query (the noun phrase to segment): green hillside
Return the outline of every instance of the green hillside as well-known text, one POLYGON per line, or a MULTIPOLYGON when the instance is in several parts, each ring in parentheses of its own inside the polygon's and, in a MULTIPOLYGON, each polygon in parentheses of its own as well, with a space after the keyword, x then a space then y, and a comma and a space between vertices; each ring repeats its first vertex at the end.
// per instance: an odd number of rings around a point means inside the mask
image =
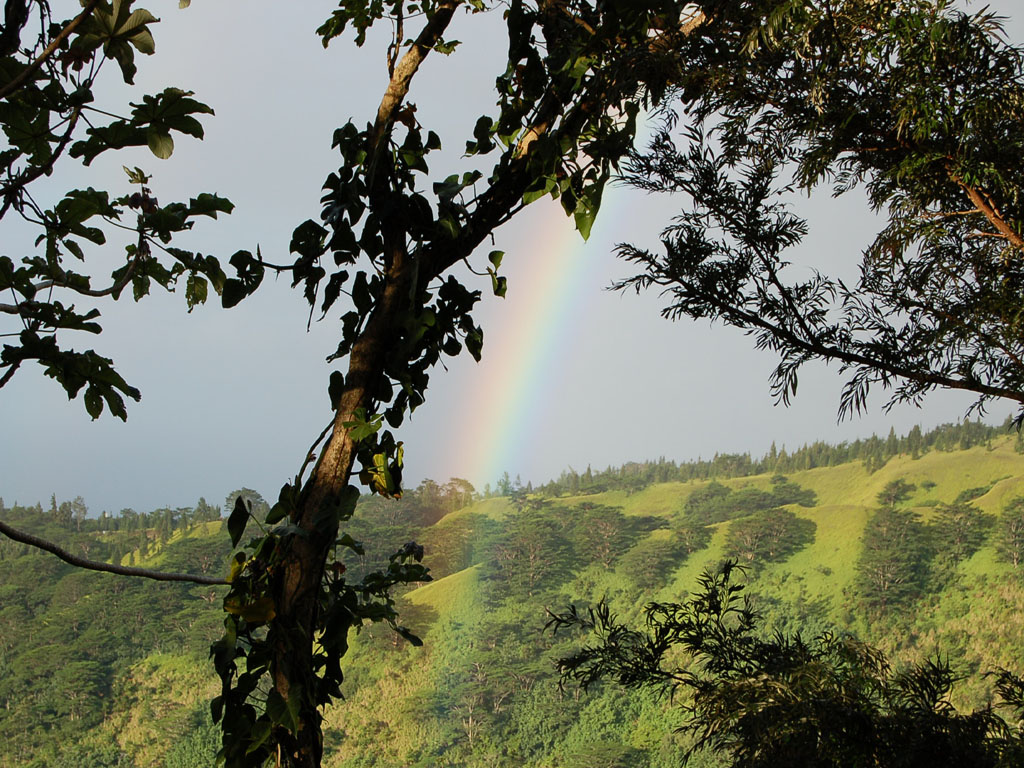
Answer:
MULTIPOLYGON (((1017 439, 998 429, 966 425, 924 435, 912 450, 906 438, 866 443, 865 455, 850 456, 850 446, 811 446, 793 454, 677 465, 662 461, 561 478, 540 488, 502 488, 503 495, 475 498, 461 485, 424 483, 396 505, 375 498, 361 504, 349 530, 369 543, 367 555, 348 564, 354 579, 411 537, 424 544, 435 579, 400 596, 403 622, 425 639, 416 649, 380 625, 363 628, 346 659, 345 703, 327 713, 325 766, 670 766, 680 764, 679 707, 652 694, 609 687, 559 691, 552 661, 574 649, 582 638, 544 632, 545 610, 606 600, 621 620, 637 623, 648 600, 674 601, 693 589, 700 572, 732 556, 745 566, 748 588, 770 631, 852 633, 907 664, 941 652, 965 678, 953 696, 956 706, 984 705, 992 695, 988 669, 1024 667, 1024 567, 1012 567, 1013 536, 1008 523, 1024 514, 1013 502, 1024 495, 1024 459, 1017 439), (895 587, 873 578, 881 567, 900 574, 895 587), (893 530, 907 543, 903 551, 892 550, 893 530)), ((190 768, 210 765, 218 737, 206 709, 218 686, 206 653, 221 631, 220 588, 147 583, 75 569, 21 544, 0 539, 0 740, 0 768, 85 765, 190 768)), ((0 508, 3 520, 51 538, 90 557, 182 571, 224 573, 229 552, 219 513, 211 507, 84 519, 72 503, 50 506, 0 508)))

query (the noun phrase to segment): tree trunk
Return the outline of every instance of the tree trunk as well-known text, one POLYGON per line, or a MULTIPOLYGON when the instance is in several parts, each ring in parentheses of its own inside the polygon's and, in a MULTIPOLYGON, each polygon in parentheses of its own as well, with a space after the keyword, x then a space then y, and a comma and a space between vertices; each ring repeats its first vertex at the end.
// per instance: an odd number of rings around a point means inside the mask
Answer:
MULTIPOLYGON (((337 504, 349 482, 356 454, 356 446, 344 424, 352 421, 357 410, 373 406, 369 392, 374 378, 382 375, 385 354, 397 319, 408 306, 411 270, 402 245, 403 238, 388 238, 392 243, 390 264, 381 298, 349 356, 349 371, 334 419, 331 438, 324 448, 309 480, 304 487, 292 521, 310 535, 294 537, 282 565, 282 573, 274 599, 276 609, 274 657, 271 670, 275 688, 286 702, 295 686, 308 693, 313 687, 313 641, 317 625, 318 598, 327 560, 338 536, 338 522, 317 528, 318 513, 337 504)), ((319 768, 323 749, 318 713, 310 704, 312 697, 299 694, 303 703, 300 713, 301 730, 283 739, 288 753, 284 764, 296 768, 319 768)))

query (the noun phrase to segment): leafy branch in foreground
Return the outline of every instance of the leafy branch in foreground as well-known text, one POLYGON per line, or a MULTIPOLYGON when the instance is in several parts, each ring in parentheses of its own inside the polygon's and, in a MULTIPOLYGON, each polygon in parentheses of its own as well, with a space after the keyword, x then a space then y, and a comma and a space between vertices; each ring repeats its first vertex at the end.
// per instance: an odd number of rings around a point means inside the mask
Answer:
MULTIPOLYGON (((196 116, 214 113, 187 90, 170 87, 130 104, 130 114, 118 115, 94 105, 101 73, 109 60, 115 62, 125 83, 132 83, 136 73, 135 54, 152 55, 156 46, 149 27, 158 20, 148 10, 132 7, 134 0, 89 0, 73 19, 58 21, 49 3, 32 0, 10 0, 5 5, 5 24, 0 32, 0 127, 7 142, 0 152, 0 217, 9 246, 20 248, 18 233, 34 232, 34 242, 20 258, 0 255, 0 316, 10 324, 0 327, 0 335, 10 340, 0 350, 0 389, 8 383, 25 361, 35 361, 74 398, 84 389, 84 405, 94 419, 106 408, 118 418, 126 419, 125 397, 138 400, 141 394, 115 371, 113 361, 91 350, 79 351, 65 345, 68 332, 101 333, 99 298, 119 299, 127 289, 138 302, 155 284, 171 292, 183 278, 188 309, 205 302, 211 287, 230 307, 256 286, 248 275, 228 279, 217 258, 170 245, 173 238, 190 230, 198 219, 231 213, 232 203, 214 194, 202 193, 186 202, 159 203, 150 185, 150 176, 138 168, 125 168, 130 186, 119 196, 91 187, 70 190, 47 199, 48 193, 36 184, 76 158, 88 167, 100 154, 129 147, 147 146, 157 158, 166 159, 173 153, 175 133, 202 139, 205 131, 196 116), (105 259, 115 263, 105 278, 97 264, 105 259), (123 249, 123 259, 108 259, 110 248, 123 249), (124 245, 107 242, 116 235, 124 245)), ((239 251, 232 263, 249 255, 239 251)))
POLYGON ((781 359, 770 380, 774 394, 784 403, 796 392, 800 367, 811 359, 834 361, 849 375, 841 397, 840 417, 862 410, 873 385, 893 390, 889 404, 918 401, 933 388, 962 389, 979 395, 975 409, 998 397, 1022 403, 1017 422, 1024 417, 1024 338, 1019 297, 1024 286, 1024 173, 1019 162, 1024 146, 1024 55, 1003 37, 998 18, 986 9, 969 16, 945 0, 845 1, 834 3, 758 1, 738 4, 707 3, 706 46, 691 57, 677 89, 685 104, 663 110, 664 126, 645 152, 633 156, 627 180, 648 191, 682 194, 687 203, 677 220, 663 232, 661 254, 624 244, 619 254, 644 270, 617 287, 660 288, 668 298, 664 316, 718 319, 754 336, 757 347, 775 351, 781 359), (787 256, 807 235, 807 223, 790 209, 789 198, 823 187, 836 195, 860 189, 886 221, 863 253, 856 283, 827 274, 836 268, 826 253, 814 256, 815 271, 794 281, 787 256), (677 109, 687 113, 687 127, 676 136, 677 109))
POLYGON ((930 768, 937 766, 1017 766, 1024 757, 1024 739, 1017 724, 1024 713, 1024 679, 1004 670, 993 673, 997 693, 1013 714, 1011 726, 990 706, 963 715, 949 703, 949 695, 958 677, 940 657, 903 671, 893 671, 883 653, 850 637, 824 634, 812 640, 778 634, 766 639, 760 635, 760 621, 734 577, 739 568, 729 560, 716 571, 706 571, 699 580, 700 589, 683 603, 647 605, 645 631, 632 630, 618 623, 604 603, 582 614, 574 605, 563 614, 550 614, 549 628, 591 633, 596 640, 558 662, 562 684, 575 683, 587 688, 606 678, 626 687, 651 687, 678 697, 692 718, 680 729, 694 739, 685 759, 704 749, 720 751, 735 768, 894 766, 930 768))

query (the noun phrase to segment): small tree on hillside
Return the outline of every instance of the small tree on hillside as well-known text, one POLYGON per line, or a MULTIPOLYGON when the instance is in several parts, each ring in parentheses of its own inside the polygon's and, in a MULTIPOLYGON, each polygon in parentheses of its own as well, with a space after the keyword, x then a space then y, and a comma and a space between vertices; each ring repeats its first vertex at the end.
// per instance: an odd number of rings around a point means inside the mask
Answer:
POLYGON ((908 510, 883 507, 875 511, 865 527, 861 541, 862 550, 857 562, 856 590, 860 600, 869 611, 887 614, 896 606, 904 604, 921 594, 927 581, 929 550, 927 544, 927 532, 914 513, 908 510))
POLYGON ((937 510, 935 519, 931 524, 935 530, 933 545, 938 555, 953 567, 969 557, 984 545, 994 521, 991 516, 983 513, 976 507, 968 502, 949 505, 941 505, 937 510))
POLYGON ((813 521, 799 517, 786 509, 774 508, 756 512, 750 516, 735 520, 729 526, 725 547, 726 555, 754 568, 760 568, 767 563, 785 559, 813 542, 816 525, 813 521))
POLYGON ((892 510, 898 505, 908 500, 916 487, 901 478, 889 482, 876 496, 876 501, 881 508, 892 510))
POLYGON ((1020 566, 1024 558, 1024 497, 1016 497, 1006 504, 999 519, 997 539, 997 551, 1001 559, 1011 564, 1015 571, 1019 571, 1020 566))

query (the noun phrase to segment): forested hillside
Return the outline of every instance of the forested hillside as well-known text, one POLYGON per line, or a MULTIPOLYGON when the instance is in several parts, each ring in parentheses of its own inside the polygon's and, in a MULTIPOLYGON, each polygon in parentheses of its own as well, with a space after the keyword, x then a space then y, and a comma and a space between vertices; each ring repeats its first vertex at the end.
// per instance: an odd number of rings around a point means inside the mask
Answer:
MULTIPOLYGON (((367 543, 367 554, 347 561, 349 579, 371 569, 405 540, 423 543, 434 580, 400 596, 401 621, 425 640, 415 648, 380 624, 363 630, 346 659, 345 703, 327 712, 327 766, 676 766, 685 745, 673 730, 682 720, 679 703, 611 686, 560 691, 553 661, 577 647, 580 637, 545 632, 546 610, 606 601, 621 620, 639 622, 646 600, 676 600, 695 587, 700 572, 728 557, 741 563, 767 631, 853 633, 907 664, 941 652, 964 677, 953 703, 968 708, 990 701, 992 680, 983 673, 1000 666, 1020 671, 1024 636, 1024 459, 1016 436, 1005 429, 966 424, 836 447, 821 445, 755 459, 736 455, 680 465, 662 460, 601 471, 572 472, 536 489, 503 477, 496 492, 477 494, 465 481, 425 482, 397 503, 378 499, 360 506, 348 532, 367 543)), ((211 765, 219 737, 206 712, 219 686, 207 657, 210 643, 221 634, 223 588, 160 584, 77 570, 46 554, 0 538, 0 766, 197 767, 211 765)), ((230 551, 219 508, 202 501, 193 508, 89 517, 83 500, 0 508, 3 521, 48 537, 89 558, 199 573, 226 573, 230 551)), ((716 765, 716 756, 706 753, 694 763, 716 765)))

